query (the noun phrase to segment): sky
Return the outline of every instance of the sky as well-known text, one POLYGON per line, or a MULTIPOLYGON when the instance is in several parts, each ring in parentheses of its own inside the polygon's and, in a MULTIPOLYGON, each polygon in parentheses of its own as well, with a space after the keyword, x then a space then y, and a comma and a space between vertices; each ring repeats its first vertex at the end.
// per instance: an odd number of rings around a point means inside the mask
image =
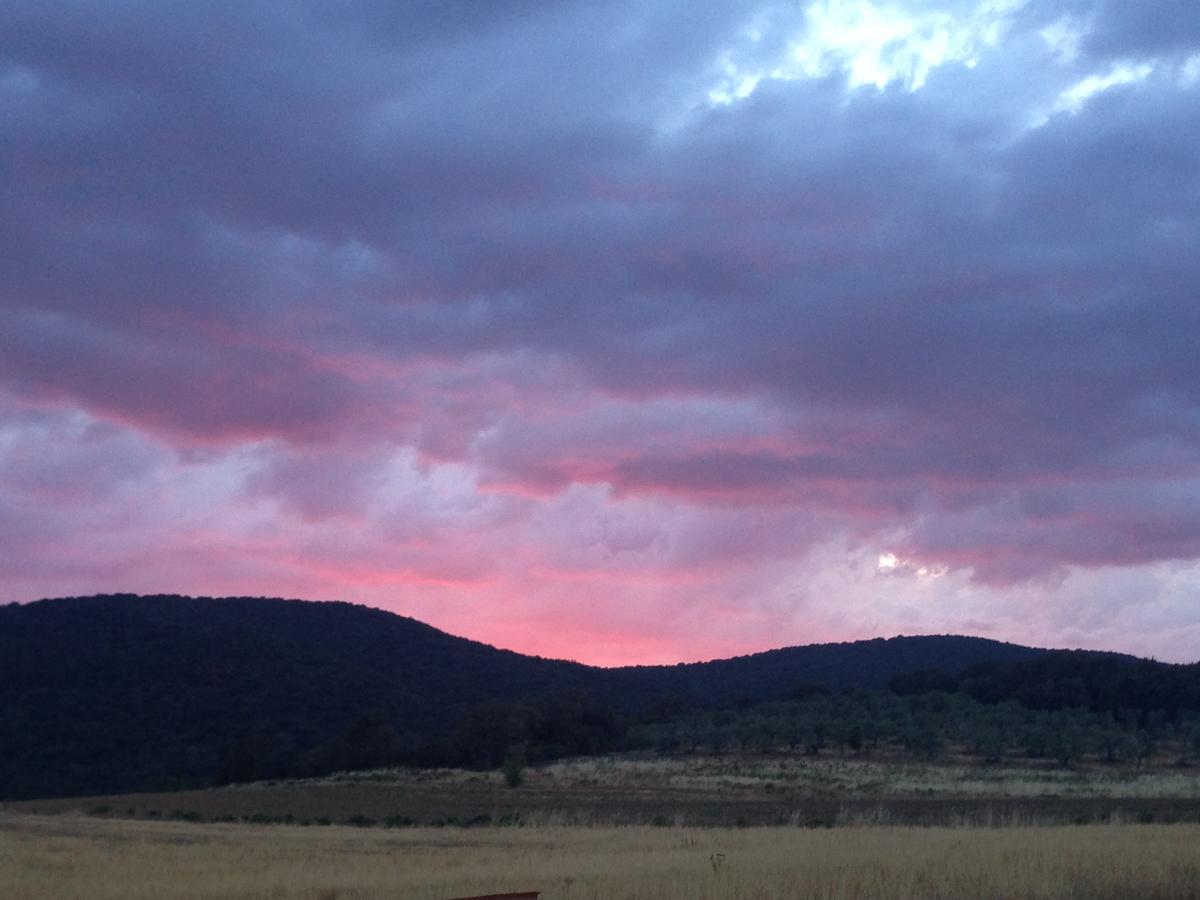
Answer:
POLYGON ((514 2, 5 0, 0 22, 0 602, 117 591, 346 600, 385 608, 500 647, 605 665, 709 659, 788 645, 905 634, 964 633, 1045 646, 1116 649, 1179 662, 1200 658, 1200 19, 1194 0, 915 0, 514 2))

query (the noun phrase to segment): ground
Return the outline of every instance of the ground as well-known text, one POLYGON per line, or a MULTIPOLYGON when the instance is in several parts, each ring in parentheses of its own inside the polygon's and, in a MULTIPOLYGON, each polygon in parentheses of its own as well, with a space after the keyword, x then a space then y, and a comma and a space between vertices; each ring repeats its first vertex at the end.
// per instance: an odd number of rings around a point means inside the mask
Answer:
POLYGON ((538 890, 545 900, 737 900, 900 898, 1192 898, 1200 881, 1200 825, 1138 825, 923 828, 889 827, 697 829, 643 826, 401 829, 197 824, 0 813, 0 893, 8 900, 268 900, 433 900, 504 891, 538 890))
POLYGON ((1200 769, 1164 766, 1146 771, 1100 767, 1081 769, 1015 764, 985 765, 973 760, 916 762, 912 759, 749 754, 708 757, 613 756, 565 761, 526 770, 522 786, 510 789, 499 772, 386 770, 305 781, 268 782, 195 791, 33 801, 0 805, 13 812, 61 813, 73 812, 102 816, 277 823, 407 825, 484 824, 668 824, 684 826, 899 824, 1080 824, 1119 821, 1200 823, 1200 769))
POLYGON ((987 765, 966 761, 750 754, 669 759, 638 755, 575 760, 527 769, 522 786, 509 788, 500 773, 389 770, 306 781, 255 784, 187 792, 31 801, 0 805, 0 896, 7 900, 159 900, 384 900, 435 900, 504 891, 538 890, 545 900, 777 900, 781 898, 1185 898, 1200 894, 1200 771, 1166 766, 1144 772, 1096 767, 1074 770, 1027 764, 987 765))

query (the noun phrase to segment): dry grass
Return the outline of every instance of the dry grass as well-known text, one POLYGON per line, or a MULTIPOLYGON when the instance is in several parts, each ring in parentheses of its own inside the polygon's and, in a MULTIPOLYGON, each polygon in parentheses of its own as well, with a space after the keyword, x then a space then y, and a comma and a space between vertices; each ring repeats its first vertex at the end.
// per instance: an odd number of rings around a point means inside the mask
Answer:
POLYGON ((970 829, 931 828, 743 829, 594 828, 412 829, 400 831, 343 828, 251 827, 1 814, 0 819, 0 895, 7 900, 117 900, 281 898, 300 900, 427 900, 505 890, 542 890, 545 900, 777 900, 781 898, 1186 898, 1200 894, 1200 825, 970 829))
POLYGON ((791 755, 727 755, 719 757, 664 758, 637 756, 579 759, 531 768, 519 790, 507 788, 500 773, 394 770, 350 773, 329 778, 163 793, 0 803, 0 812, 90 814, 108 817, 326 824, 426 825, 520 823, 527 825, 666 825, 715 826, 797 824, 816 826, 843 825, 1086 824, 1122 821, 1149 823, 1200 822, 1200 772, 1194 769, 1160 769, 1144 773, 1105 767, 1077 770, 1029 766, 846 757, 803 757, 791 755))
POLYGON ((730 755, 720 756, 687 756, 670 758, 617 756, 571 759, 541 767, 533 776, 568 786, 623 786, 654 785, 687 788, 731 789, 785 787, 802 796, 880 796, 1015 797, 1200 798, 1200 771, 1159 769, 1146 771, 1110 768, 1069 769, 1010 765, 958 764, 954 763, 863 759, 851 757, 805 757, 786 755, 730 755))

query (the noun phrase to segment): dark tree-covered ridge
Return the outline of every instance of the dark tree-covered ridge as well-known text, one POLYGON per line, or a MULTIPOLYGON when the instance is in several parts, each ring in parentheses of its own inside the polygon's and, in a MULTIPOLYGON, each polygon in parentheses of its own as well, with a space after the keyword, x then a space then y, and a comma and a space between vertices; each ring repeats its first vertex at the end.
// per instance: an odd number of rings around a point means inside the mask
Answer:
POLYGON ((798 684, 817 683, 833 688, 882 688, 899 672, 935 668, 954 674, 986 661, 1013 663, 1038 657, 1040 650, 978 638, 947 636, 909 637, 794 647, 730 659, 688 664, 607 669, 519 654, 450 635, 410 618, 359 605, 259 598, 200 598, 123 595, 55 599, 0 607, 0 797, 63 795, 208 784, 225 764, 235 771, 290 773, 298 763, 317 766, 375 758, 377 746, 406 758, 437 757, 454 743, 455 730, 489 715, 485 707, 508 703, 510 715, 528 715, 523 704, 540 703, 538 727, 566 750, 611 734, 603 709, 621 717, 644 716, 662 703, 709 709, 784 699, 798 684), (592 731, 591 739, 564 732, 573 720, 592 731))

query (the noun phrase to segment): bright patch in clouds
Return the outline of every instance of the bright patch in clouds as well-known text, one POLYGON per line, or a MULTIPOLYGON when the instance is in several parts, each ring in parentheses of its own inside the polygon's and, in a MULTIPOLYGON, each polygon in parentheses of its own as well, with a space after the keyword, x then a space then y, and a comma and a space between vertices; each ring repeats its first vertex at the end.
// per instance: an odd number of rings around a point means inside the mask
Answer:
POLYGON ((1077 22, 1069 18, 1062 18, 1038 33, 1055 54, 1059 62, 1067 64, 1073 63, 1078 57, 1080 42, 1083 36, 1083 32, 1077 22))
POLYGON ((914 10, 895 5, 874 4, 866 0, 825 0, 809 6, 807 34, 791 49, 793 71, 808 77, 819 77, 844 67, 851 86, 872 85, 881 89, 898 79, 911 91, 920 88, 935 67, 955 61, 972 67, 985 47, 994 46, 1002 35, 1005 19, 1024 2, 984 2, 964 17, 936 9, 914 10))
MULTIPOLYGON (((872 86, 881 89, 898 80, 910 91, 922 88, 932 70, 946 63, 960 63, 972 68, 986 49, 996 46, 1003 36, 1008 18, 1028 0, 986 0, 964 15, 931 8, 912 9, 896 4, 875 3, 870 0, 819 0, 808 6, 799 36, 788 41, 785 55, 765 66, 761 60, 740 59, 728 52, 721 61, 723 82, 708 95, 713 104, 726 104, 749 96, 763 79, 788 80, 819 78, 842 71, 850 87, 872 86)), ((761 43, 765 31, 758 23, 744 32, 752 46, 761 43)))
POLYGON ((1121 63, 1114 66, 1105 74, 1088 76, 1061 93, 1056 101, 1052 111, 1078 113, 1091 98, 1104 91, 1116 86, 1137 83, 1145 80, 1154 71, 1154 66, 1148 63, 1136 64, 1121 63))
POLYGON ((1180 82, 1182 86, 1190 88, 1200 83, 1200 54, 1196 54, 1189 57, 1182 66, 1180 72, 1180 82))
POLYGON ((878 574, 915 576, 919 578, 939 578, 945 576, 950 570, 944 566, 919 565, 909 560, 900 558, 894 552, 886 552, 878 556, 876 570, 878 574))

